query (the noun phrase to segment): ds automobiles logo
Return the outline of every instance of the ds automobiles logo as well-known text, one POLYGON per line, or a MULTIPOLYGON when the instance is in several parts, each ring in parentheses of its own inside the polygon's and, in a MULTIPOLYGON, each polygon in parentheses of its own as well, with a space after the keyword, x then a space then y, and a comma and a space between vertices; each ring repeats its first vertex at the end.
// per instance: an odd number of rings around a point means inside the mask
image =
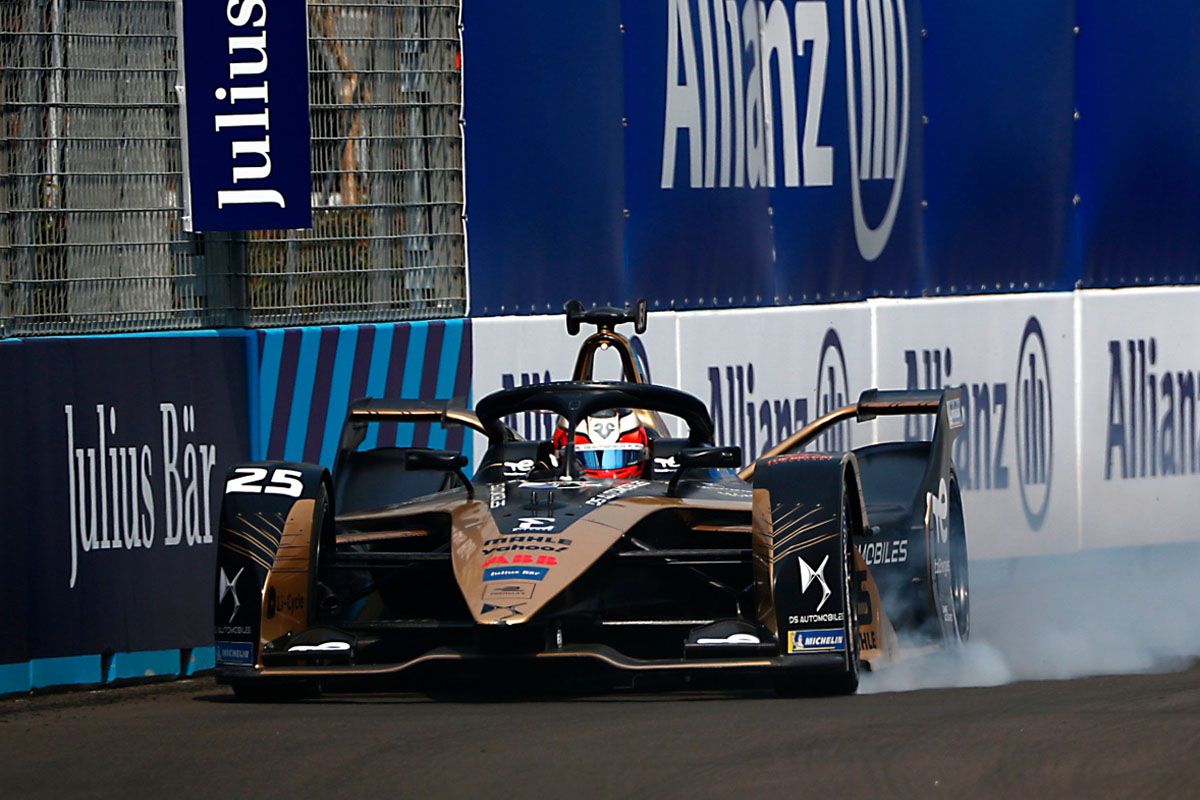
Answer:
POLYGON ((1044 522, 1049 504, 1053 459, 1053 424, 1052 399, 1047 352, 1043 332, 1037 317, 1030 317, 1025 326, 1018 360, 1015 387, 1014 433, 1016 441, 1016 457, 1022 502, 1027 519, 1032 529, 1038 530, 1044 522))
POLYGON ((869 262, 877 259, 889 241, 901 199, 907 163, 910 108, 910 67, 906 0, 844 0, 845 16, 846 79, 852 202, 856 240, 862 257, 869 262), (873 226, 865 208, 863 183, 892 181, 889 199, 881 219, 873 226))

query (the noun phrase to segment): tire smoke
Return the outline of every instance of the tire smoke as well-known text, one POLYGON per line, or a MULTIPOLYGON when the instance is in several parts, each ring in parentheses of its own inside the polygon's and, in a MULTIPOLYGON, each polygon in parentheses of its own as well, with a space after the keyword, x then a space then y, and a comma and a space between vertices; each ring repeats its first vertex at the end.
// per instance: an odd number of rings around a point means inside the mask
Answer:
POLYGON ((883 670, 864 674, 860 692, 871 693, 941 687, 993 686, 1015 681, 1168 671, 1186 668, 1200 653, 1200 639, 1195 635, 1200 614, 1200 545, 1165 545, 1153 547, 1087 552, 1066 556, 971 562, 972 634, 965 647, 904 660, 883 670))

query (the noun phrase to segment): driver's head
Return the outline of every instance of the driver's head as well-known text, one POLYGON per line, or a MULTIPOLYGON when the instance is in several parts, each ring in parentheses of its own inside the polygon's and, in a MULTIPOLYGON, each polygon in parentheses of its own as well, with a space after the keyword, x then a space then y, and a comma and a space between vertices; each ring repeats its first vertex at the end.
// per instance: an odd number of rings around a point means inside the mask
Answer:
MULTIPOLYGON (((649 457, 647 432, 634 411, 627 409, 606 409, 587 417, 577 425, 575 433, 575 458, 582 463, 586 476, 594 478, 622 478, 641 477, 649 457)), ((554 445, 561 458, 567 443, 567 429, 561 421, 554 435, 554 445)))

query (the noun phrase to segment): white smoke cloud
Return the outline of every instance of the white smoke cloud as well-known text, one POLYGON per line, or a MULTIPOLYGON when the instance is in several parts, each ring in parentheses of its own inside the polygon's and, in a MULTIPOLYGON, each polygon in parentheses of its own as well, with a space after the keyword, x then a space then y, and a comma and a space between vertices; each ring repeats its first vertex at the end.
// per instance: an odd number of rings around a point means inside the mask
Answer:
POLYGON ((1184 668, 1200 654, 1200 639, 1193 635, 1200 615, 1200 546, 1178 545, 1083 553, 1062 557, 971 563, 972 634, 969 644, 957 651, 946 651, 905 661, 874 673, 865 673, 860 692, 869 693, 940 687, 992 686, 1019 680, 1063 679, 1095 675, 1166 671, 1184 668))

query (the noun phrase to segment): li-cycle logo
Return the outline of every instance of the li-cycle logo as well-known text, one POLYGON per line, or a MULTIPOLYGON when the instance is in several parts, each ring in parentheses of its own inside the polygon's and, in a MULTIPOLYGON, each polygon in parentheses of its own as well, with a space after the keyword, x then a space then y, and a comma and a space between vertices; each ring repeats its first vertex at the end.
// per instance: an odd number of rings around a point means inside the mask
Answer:
POLYGON ((828 6, 825 2, 772 0, 667 0, 667 26, 664 124, 660 188, 775 188, 781 176, 783 187, 833 187, 835 148, 843 146, 849 160, 853 219, 859 253, 867 261, 878 259, 889 241, 901 201, 907 161, 911 108, 908 18, 905 0, 844 0, 844 42, 848 140, 839 146, 821 131, 822 113, 827 97, 831 40, 828 6), (676 184, 679 169, 684 167, 686 186, 676 184))
MULTIPOLYGON (((1031 529, 1040 530, 1048 512, 1051 495, 1053 458, 1053 400, 1048 353, 1043 331, 1037 316, 1028 317, 1021 336, 1016 368, 1008 380, 955 381, 955 358, 951 346, 903 351, 908 389, 937 389, 959 386, 963 389, 962 410, 965 426, 955 443, 954 458, 961 487, 968 491, 1006 490, 1011 487, 1013 466, 1026 519, 1031 529)), ((906 440, 930 440, 933 432, 933 416, 909 416, 903 421, 906 440)))

